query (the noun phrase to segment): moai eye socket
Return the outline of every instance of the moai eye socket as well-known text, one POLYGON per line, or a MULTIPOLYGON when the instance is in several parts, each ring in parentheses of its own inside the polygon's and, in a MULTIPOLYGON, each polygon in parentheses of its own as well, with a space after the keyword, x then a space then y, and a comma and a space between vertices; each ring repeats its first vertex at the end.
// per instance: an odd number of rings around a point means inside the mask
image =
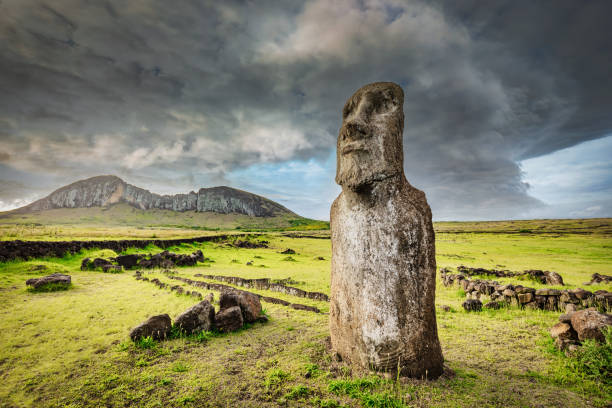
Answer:
POLYGON ((347 102, 344 107, 343 110, 343 119, 344 119, 349 116, 352 113, 354 106, 352 99, 351 101, 347 102))

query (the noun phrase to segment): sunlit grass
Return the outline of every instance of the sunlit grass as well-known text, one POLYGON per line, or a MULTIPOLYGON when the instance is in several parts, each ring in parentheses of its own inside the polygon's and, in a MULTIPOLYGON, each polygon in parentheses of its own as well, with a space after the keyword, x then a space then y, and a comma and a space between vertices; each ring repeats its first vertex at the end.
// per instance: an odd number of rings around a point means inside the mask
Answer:
MULTIPOLYGON (((209 332, 157 342, 138 347, 128 339, 129 329, 154 314, 167 313, 173 318, 198 301, 135 279, 130 271, 116 275, 79 269, 82 257, 115 257, 113 250, 94 250, 62 258, 0 264, 0 376, 0 402, 9 406, 196 406, 203 401, 212 406, 408 406, 423 407, 522 406, 563 407, 603 406, 611 396, 610 386, 588 379, 565 378, 565 384, 555 380, 565 358, 546 351, 547 330, 556 323, 559 313, 511 308, 467 314, 460 306, 464 299, 454 288, 437 285, 438 325, 445 361, 455 373, 432 382, 380 378, 334 361, 326 351, 325 339, 328 335, 328 316, 262 303, 271 321, 223 336, 209 332), (25 279, 56 272, 71 274, 75 286, 69 291, 31 294, 26 291, 25 279), (375 385, 351 392, 351 386, 373 380, 375 385), (452 307, 448 313, 441 310, 442 304, 452 307)), ((571 286, 579 286, 595 272, 606 273, 612 268, 609 236, 568 234, 557 238, 546 235, 437 233, 438 265, 452 267, 460 264, 516 270, 545 269, 558 271, 571 286)), ((300 289, 329 293, 330 241, 322 239, 295 239, 268 233, 271 248, 239 249, 220 243, 186 244, 171 250, 188 254, 199 248, 214 262, 178 269, 179 275, 198 280, 195 273, 253 278, 289 279, 300 289), (295 250, 290 263, 282 252, 288 248, 295 250), (248 260, 267 267, 246 266, 248 260)), ((258 293, 328 310, 329 304, 274 292, 248 289, 258 293)), ((206 291, 172 280, 158 270, 145 271, 144 276, 183 286, 188 290, 206 291)), ((127 252, 155 253, 162 250, 153 246, 140 250, 132 249, 127 252)))

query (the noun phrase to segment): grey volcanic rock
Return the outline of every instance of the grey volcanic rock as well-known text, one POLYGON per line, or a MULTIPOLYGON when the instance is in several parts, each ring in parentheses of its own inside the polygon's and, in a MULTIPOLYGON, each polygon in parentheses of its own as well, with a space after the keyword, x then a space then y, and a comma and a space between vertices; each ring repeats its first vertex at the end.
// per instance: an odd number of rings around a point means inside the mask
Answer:
POLYGON ((395 373, 399 366, 401 375, 422 378, 435 378, 443 373, 443 359, 437 333, 435 309, 435 242, 430 210, 423 192, 411 186, 404 176, 402 143, 403 121, 403 90, 395 83, 373 83, 360 89, 344 104, 343 123, 338 136, 336 182, 342 186, 342 191, 333 204, 331 210, 332 263, 331 278, 330 329, 332 347, 343 359, 366 368, 395 373))
POLYGON ((171 323, 171 319, 168 314, 163 314, 157 315, 151 317, 130 331, 130 337, 134 342, 143 337, 151 337, 156 340, 165 339, 170 333, 172 324, 171 323))
POLYGON ((219 304, 221 310, 236 306, 240 307, 243 317, 244 323, 251 323, 257 321, 261 315, 262 309, 259 297, 252 293, 244 291, 234 291, 230 292, 223 292, 220 296, 219 304))
POLYGON ((190 334, 202 331, 209 331, 215 326, 215 312, 214 307, 210 304, 208 300, 204 300, 188 309, 175 319, 175 326, 179 327, 185 334, 190 334))
POLYGON ((56 190, 48 196, 14 211, 20 213, 61 208, 78 208, 107 206, 122 202, 143 210, 154 209, 160 209, 176 211, 189 211, 212 212, 227 214, 236 213, 260 217, 267 217, 285 214, 296 215, 285 207, 264 197, 236 189, 224 186, 200 189, 197 193, 193 191, 187 194, 167 195, 159 195, 129 184, 115 176, 99 176, 81 180, 56 190))
POLYGON ((220 332, 226 332, 224 333, 235 331, 241 328, 244 324, 243 317, 241 310, 239 306, 233 306, 226 309, 223 309, 218 312, 215 317, 215 322, 217 327, 220 332))

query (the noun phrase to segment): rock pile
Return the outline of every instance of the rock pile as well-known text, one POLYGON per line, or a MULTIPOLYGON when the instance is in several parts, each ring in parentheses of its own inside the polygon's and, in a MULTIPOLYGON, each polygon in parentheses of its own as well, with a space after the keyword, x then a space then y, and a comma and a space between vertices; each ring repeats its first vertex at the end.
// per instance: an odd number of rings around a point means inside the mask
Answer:
POLYGON ((100 268, 105 272, 120 272, 123 268, 128 269, 138 267, 147 269, 158 268, 170 268, 184 266, 194 266, 199 262, 204 262, 205 258, 201 250, 197 250, 190 255, 178 254, 167 251, 152 255, 137 254, 123 255, 108 259, 98 258, 93 259, 87 258, 83 259, 81 265, 81 270, 94 270, 100 268))
POLYGON ((565 311, 567 307, 579 309, 594 307, 604 311, 612 311, 612 292, 601 290, 591 292, 580 288, 571 290, 539 289, 510 284, 502 284, 498 282, 478 279, 472 280, 463 275, 449 273, 444 270, 440 270, 444 286, 460 285, 469 298, 479 299, 483 296, 489 296, 492 301, 504 302, 510 305, 528 308, 556 311, 565 311))
MULTIPOLYGON (((456 268, 462 275, 473 276, 486 275, 500 277, 513 277, 526 276, 542 284, 557 285, 563 286, 564 284, 562 277, 558 273, 550 271, 534 270, 526 270, 522 272, 514 272, 506 270, 502 270, 479 268, 474 268, 461 265, 456 268)), ((443 268, 446 273, 450 272, 449 268, 443 268)))
MULTIPOLYGON (((190 334, 217 329, 221 332, 230 332, 238 330, 243 327, 245 323, 266 322, 268 318, 263 315, 261 305, 258 297, 247 292, 240 291, 222 292, 220 300, 220 309, 216 314, 214 307, 208 300, 204 300, 186 310, 175 319, 174 326, 180 333, 190 334)), ((144 337, 151 337, 157 340, 163 340, 169 336, 173 326, 168 313, 154 316, 132 329, 129 337, 134 341, 144 337)))
POLYGON ((55 285, 69 287, 71 283, 71 276, 69 275, 58 273, 53 274, 38 278, 34 278, 26 280, 26 285, 34 289, 41 289, 45 286, 50 285, 55 285))
POLYGON ((553 338, 557 347, 562 350, 574 351, 584 340, 591 339, 602 343, 605 341, 604 332, 606 328, 612 326, 612 315, 601 313, 594 308, 587 309, 573 312, 561 315, 557 324, 551 328, 550 333, 553 338))

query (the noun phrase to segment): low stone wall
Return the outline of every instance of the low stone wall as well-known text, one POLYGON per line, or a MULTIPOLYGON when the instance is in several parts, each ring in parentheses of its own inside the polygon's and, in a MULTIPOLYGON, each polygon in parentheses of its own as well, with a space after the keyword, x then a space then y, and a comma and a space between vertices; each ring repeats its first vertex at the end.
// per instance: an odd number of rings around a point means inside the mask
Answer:
POLYGON ((92 241, 23 241, 19 240, 11 241, 0 241, 0 262, 4 262, 16 259, 26 259, 46 257, 62 257, 68 254, 73 254, 85 249, 110 249, 118 252, 122 252, 129 248, 144 248, 151 244, 161 248, 166 248, 184 243, 205 242, 220 240, 225 240, 231 237, 244 237, 253 234, 239 234, 231 235, 223 234, 221 235, 206 236, 191 238, 172 239, 162 240, 153 239, 141 240, 114 240, 92 241))
POLYGON ((318 292, 310 292, 297 288, 277 283, 270 282, 270 279, 266 278, 254 279, 247 279, 231 276, 219 276, 211 275, 195 274, 196 277, 201 277, 207 279, 229 283, 238 286, 250 288, 270 290, 294 296, 329 302, 329 298, 326 294, 318 292))
MULTIPOLYGON (((227 285, 194 280, 178 276, 168 275, 168 279, 179 280, 192 286, 209 290, 214 290, 219 292, 236 291, 241 291, 238 289, 227 285)), ((263 296, 252 292, 247 292, 254 294, 263 301, 270 303, 278 304, 298 310, 303 310, 318 313, 322 313, 319 309, 313 306, 292 303, 284 300, 272 297, 263 296)), ((176 290, 181 294, 183 289, 172 289, 173 287, 162 282, 158 279, 154 279, 150 281, 154 283, 159 287, 164 288, 168 287, 172 290, 176 290)), ((141 271, 136 271, 135 278, 138 280, 149 281, 149 278, 143 277, 141 271)))
POLYGON ((591 292, 580 288, 571 290, 539 289, 510 284, 504 284, 494 281, 476 279, 472 280, 461 274, 452 274, 441 269, 440 273, 444 286, 460 286, 469 298, 479 299, 483 296, 488 296, 493 301, 502 301, 510 305, 528 308, 555 311, 566 311, 567 308, 576 310, 591 307, 596 307, 603 311, 612 311, 612 292, 601 290, 591 292))

